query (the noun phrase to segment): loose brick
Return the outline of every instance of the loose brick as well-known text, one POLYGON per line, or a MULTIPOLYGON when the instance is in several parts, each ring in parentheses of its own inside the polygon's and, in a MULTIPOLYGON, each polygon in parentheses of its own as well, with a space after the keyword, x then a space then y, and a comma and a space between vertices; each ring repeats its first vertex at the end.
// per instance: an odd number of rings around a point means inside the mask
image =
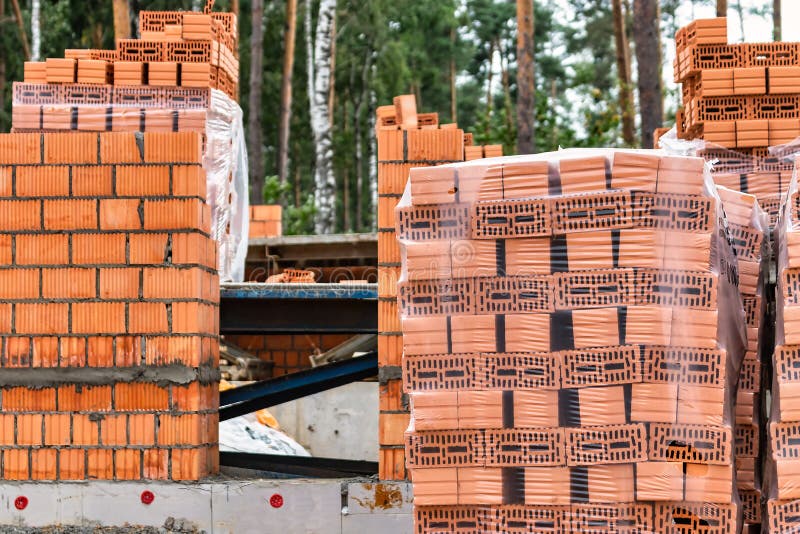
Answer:
POLYGON ((157 384, 132 382, 134 383, 117 383, 114 387, 114 408, 118 411, 165 411, 169 409, 169 391, 165 388, 161 388, 157 384))
POLYGON ((125 303, 117 303, 101 302, 99 303, 76 303, 72 305, 72 333, 85 334, 109 334, 125 332, 125 303))
POLYGON ((47 299, 82 299, 93 298, 97 296, 96 281, 96 273, 95 269, 83 268, 62 268, 53 269, 42 269, 42 296, 47 299))
POLYGON ((167 255, 168 234, 130 234, 129 240, 130 254, 130 264, 135 265, 156 265, 165 263, 165 259, 167 255))
POLYGON ((163 303, 136 302, 129 305, 129 317, 130 333, 139 334, 146 334, 167 333, 169 329, 167 313, 167 305, 163 303))
POLYGON ((101 433, 101 444, 106 445, 114 446, 117 445, 128 445, 127 419, 127 415, 106 415, 100 423, 101 433))
POLYGON ((99 444, 99 423, 88 415, 78 414, 72 414, 72 441, 75 446, 90 446, 99 444))
POLYGON ((175 165, 172 170, 173 172, 173 196, 201 197, 204 201, 207 195, 206 190, 207 181, 205 172, 203 168, 198 166, 175 165))
POLYGON ((45 166, 17 167, 16 176, 16 195, 19 197, 65 197, 70 195, 70 167, 65 166, 45 166))
POLYGON ((73 255, 72 262, 77 265, 117 265, 126 263, 126 239, 125 234, 75 234, 72 238, 72 251, 73 255))
POLYGON ((179 416, 165 414, 158 415, 159 421, 157 440, 159 445, 196 445, 200 444, 201 432, 200 428, 201 424, 200 416, 196 414, 181 415, 179 416))
POLYGON ((112 367, 114 364, 114 346, 112 337, 89 337, 87 341, 87 365, 90 367, 112 367))
POLYGON ((33 367, 40 367, 44 368, 53 367, 57 367, 59 363, 59 341, 57 337, 35 337, 33 340, 33 367))
POLYGON ((95 479, 108 480, 113 479, 113 451, 106 449, 89 449, 87 455, 87 473, 89 479, 95 479))
POLYGON ((86 339, 77 337, 66 337, 61 339, 61 348, 60 367, 86 367, 86 339))
POLYGON ((95 200, 44 200, 44 226, 46 230, 89 230, 97 228, 97 209, 95 200))
POLYGON ((58 410, 65 412, 100 412, 111 411, 112 407, 112 393, 111 386, 87 386, 65 385, 58 388, 58 410))
POLYGON ((155 414, 131 414, 129 417, 129 425, 130 445, 152 446, 155 442, 155 414))
POLYGON ((69 445, 71 441, 70 435, 71 433, 71 418, 69 414, 62 413, 62 414, 44 414, 45 435, 44 440, 46 445, 52 446, 69 445))
POLYGON ((170 169, 168 165, 158 166, 118 166, 116 169, 116 194, 119 196, 166 196, 170 194, 170 169))
POLYGON ((33 200, 0 200, 0 227, 5 231, 15 231, 38 230, 41 228, 40 208, 40 202, 33 200))
POLYGON ((44 134, 44 163, 48 164, 61 163, 92 164, 98 163, 98 141, 96 133, 81 133, 71 132, 69 133, 50 133, 44 134))
POLYGON ((3 478, 7 480, 25 480, 29 479, 29 449, 11 449, 3 451, 3 478))
POLYGON ((139 295, 140 269, 112 269, 104 268, 100 270, 100 298, 105 299, 137 299, 139 295))
POLYGON ((113 194, 112 179, 112 167, 108 166, 72 166, 72 192, 73 196, 80 197, 90 196, 94 197, 103 196, 110 196, 113 194))
POLYGON ((104 230, 136 230, 142 228, 142 223, 139 212, 140 201, 137 199, 105 199, 100 201, 100 228, 104 230))
POLYGON ((17 334, 55 334, 67 332, 69 328, 69 305, 64 303, 21 303, 15 305, 15 329, 17 334))
POLYGON ((136 480, 141 478, 141 450, 123 449, 114 451, 115 480, 136 480))
POLYGON ((58 453, 59 457, 59 480, 81 480, 85 478, 86 468, 86 460, 85 462, 86 452, 84 449, 60 449, 58 453))
POLYGON ((57 476, 57 451, 54 449, 35 449, 31 451, 31 480, 55 480, 57 476))
POLYGON ((31 299, 39 297, 38 287, 39 281, 38 269, 13 269, 11 270, 0 270, 0 299, 31 299))
POLYGON ((16 263, 20 265, 65 265, 69 263, 69 236, 61 234, 41 234, 39 235, 18 235, 16 238, 16 263))
POLYGON ((43 421, 43 416, 39 414, 22 414, 17 416, 17 445, 33 445, 40 446, 43 442, 43 435, 42 431, 43 421))
POLYGON ((146 449, 143 454, 143 475, 145 479, 160 480, 164 480, 169 478, 169 451, 165 449, 146 449))

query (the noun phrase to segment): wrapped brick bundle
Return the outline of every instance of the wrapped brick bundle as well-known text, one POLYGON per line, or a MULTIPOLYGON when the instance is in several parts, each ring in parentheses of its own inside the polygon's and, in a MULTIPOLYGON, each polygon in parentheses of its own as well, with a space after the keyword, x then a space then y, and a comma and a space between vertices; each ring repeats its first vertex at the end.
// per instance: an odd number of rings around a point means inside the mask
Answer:
POLYGON ((800 301, 798 297, 798 285, 800 281, 800 197, 798 193, 797 170, 790 186, 775 233, 777 260, 775 347, 773 354, 772 399, 768 437, 769 441, 769 456, 766 465, 764 487, 770 494, 767 509, 769 532, 796 532, 800 526, 800 439, 800 329, 795 322, 800 316, 800 301))
POLYGON ((765 236, 769 228, 769 216, 761 209, 755 196, 718 186, 717 190, 725 212, 728 230, 734 250, 737 256, 739 273, 739 287, 745 311, 747 340, 746 350, 739 377, 736 407, 735 430, 737 482, 742 503, 744 522, 749 525, 761 524, 761 472, 760 436, 762 405, 764 399, 761 386, 762 360, 760 331, 763 327, 762 322, 766 312, 763 289, 766 273, 761 272, 768 264, 769 253, 768 242, 765 236))
POLYGON ((635 525, 639 532, 736 532, 741 519, 736 485, 734 439, 736 385, 746 346, 745 316, 738 288, 738 264, 729 239, 720 200, 701 159, 670 156, 650 151, 570 150, 556 153, 487 160, 411 170, 409 183, 397 211, 398 238, 402 246, 402 270, 398 293, 402 319, 404 387, 411 399, 412 417, 406 437, 408 465, 414 487, 416 534, 476 532, 617 532, 635 525))

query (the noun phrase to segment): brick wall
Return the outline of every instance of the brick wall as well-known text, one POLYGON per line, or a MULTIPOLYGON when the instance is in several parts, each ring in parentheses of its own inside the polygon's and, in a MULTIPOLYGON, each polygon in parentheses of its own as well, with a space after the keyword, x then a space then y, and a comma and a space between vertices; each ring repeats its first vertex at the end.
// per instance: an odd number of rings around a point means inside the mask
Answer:
POLYGON ((249 335, 235 336, 225 336, 225 341, 230 343, 266 361, 274 362, 273 376, 281 376, 312 367, 309 361, 309 356, 327 351, 346 341, 353 336, 347 335, 325 335, 303 334, 301 335, 278 335, 256 336, 249 335))
POLYGON ((210 237, 210 213, 206 201, 206 179, 201 163, 202 137, 195 133, 153 134, 50 134, 0 134, 0 384, 0 450, 3 480, 158 479, 195 480, 217 471, 218 347, 218 280, 216 272, 216 245, 210 237))

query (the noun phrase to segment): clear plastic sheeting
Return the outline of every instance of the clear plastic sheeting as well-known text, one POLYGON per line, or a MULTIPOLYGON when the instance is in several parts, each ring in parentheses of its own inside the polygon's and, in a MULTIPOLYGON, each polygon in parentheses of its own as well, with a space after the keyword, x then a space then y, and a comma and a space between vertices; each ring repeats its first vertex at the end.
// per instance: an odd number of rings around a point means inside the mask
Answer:
POLYGON ((413 412, 406 436, 406 452, 414 490, 416 534, 507 532, 614 532, 727 534, 741 529, 742 513, 736 478, 739 440, 735 429, 737 384, 747 345, 746 318, 739 290, 739 266, 720 198, 704 160, 651 151, 567 150, 555 153, 492 159, 413 170, 396 214, 402 253, 402 274, 398 292, 404 346, 403 377, 413 412))
POLYGON ((226 282, 242 282, 244 278, 245 261, 247 253, 249 228, 248 164, 243 124, 243 113, 239 105, 219 90, 212 90, 206 123, 206 148, 203 161, 203 165, 206 170, 208 183, 207 198, 212 210, 212 236, 217 240, 219 248, 219 266, 220 280, 226 282))

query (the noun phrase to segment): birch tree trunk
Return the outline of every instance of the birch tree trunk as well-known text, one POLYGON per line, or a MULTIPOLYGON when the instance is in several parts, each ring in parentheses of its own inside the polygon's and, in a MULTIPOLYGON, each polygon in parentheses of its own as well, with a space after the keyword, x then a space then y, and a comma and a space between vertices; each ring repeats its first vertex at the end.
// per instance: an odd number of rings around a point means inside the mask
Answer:
POLYGON ((612 7, 617 66, 619 86, 619 102, 622 125, 623 140, 626 146, 632 146, 635 142, 633 100, 631 80, 630 52, 622 7, 622 0, 612 0, 612 7))
POLYGON ((248 148, 250 167, 250 198, 251 204, 263 204, 264 173, 262 131, 261 119, 263 72, 263 27, 264 5, 263 0, 252 0, 252 32, 250 41, 251 53, 248 130, 249 144, 248 148))
POLYGON ((522 154, 534 153, 535 149, 535 113, 534 42, 534 17, 533 0, 516 0, 518 32, 517 39, 517 55, 518 65, 517 84, 518 88, 517 101, 517 123, 518 127, 517 140, 517 153, 522 154))
MULTIPOLYGON (((369 181, 370 201, 366 211, 371 215, 367 226, 373 231, 377 231, 377 201, 378 197, 377 176, 378 172, 377 161, 377 148, 376 135, 372 134, 368 136, 369 140, 369 181)), ((377 107, 377 98, 374 91, 370 91, 370 103, 368 111, 369 122, 368 127, 370 132, 375 132, 376 122, 375 114, 377 107)), ((373 78, 375 73, 375 67, 372 66, 373 78)))
POLYGON ((287 181, 289 162, 290 119, 292 104, 292 83, 294 63, 296 36, 297 0, 287 0, 286 13, 286 24, 284 34, 285 47, 281 91, 281 97, 279 131, 278 164, 278 172, 281 183, 287 181))
POLYGON ((773 0, 773 41, 782 41, 782 0, 773 0))
POLYGON ((716 17, 727 17, 728 5, 727 0, 716 0, 716 17))
POLYGON ((634 20, 633 25, 637 62, 639 102, 640 106, 642 133, 641 131, 642 148, 649 148, 653 147, 653 134, 655 129, 662 126, 663 120, 662 58, 661 53, 660 26, 660 12, 658 0, 634 0, 633 7, 634 20))
POLYGON ((41 56, 41 0, 32 0, 31 21, 31 37, 32 41, 31 46, 31 61, 39 61, 41 56))
POLYGON ((333 168, 333 152, 329 103, 331 80, 332 43, 333 37, 332 29, 336 8, 336 0, 321 0, 319 10, 313 49, 313 90, 310 94, 310 116, 315 145, 315 204, 316 210, 315 233, 320 234, 328 234, 334 232, 336 224, 336 184, 333 168))
POLYGON ((367 103, 368 93, 369 73, 371 69, 372 54, 368 51, 365 58, 364 67, 362 71, 361 90, 354 113, 354 123, 356 170, 356 196, 355 231, 360 232, 363 226, 363 206, 364 172, 362 118, 364 115, 364 108, 367 103))
MULTIPOLYGON (((6 73, 6 56, 4 53, 0 59, 0 114, 5 110, 6 73)), ((0 0, 0 22, 5 18, 5 0, 0 0)), ((0 131, 7 131, 8 129, 3 121, 0 121, 0 131)))

